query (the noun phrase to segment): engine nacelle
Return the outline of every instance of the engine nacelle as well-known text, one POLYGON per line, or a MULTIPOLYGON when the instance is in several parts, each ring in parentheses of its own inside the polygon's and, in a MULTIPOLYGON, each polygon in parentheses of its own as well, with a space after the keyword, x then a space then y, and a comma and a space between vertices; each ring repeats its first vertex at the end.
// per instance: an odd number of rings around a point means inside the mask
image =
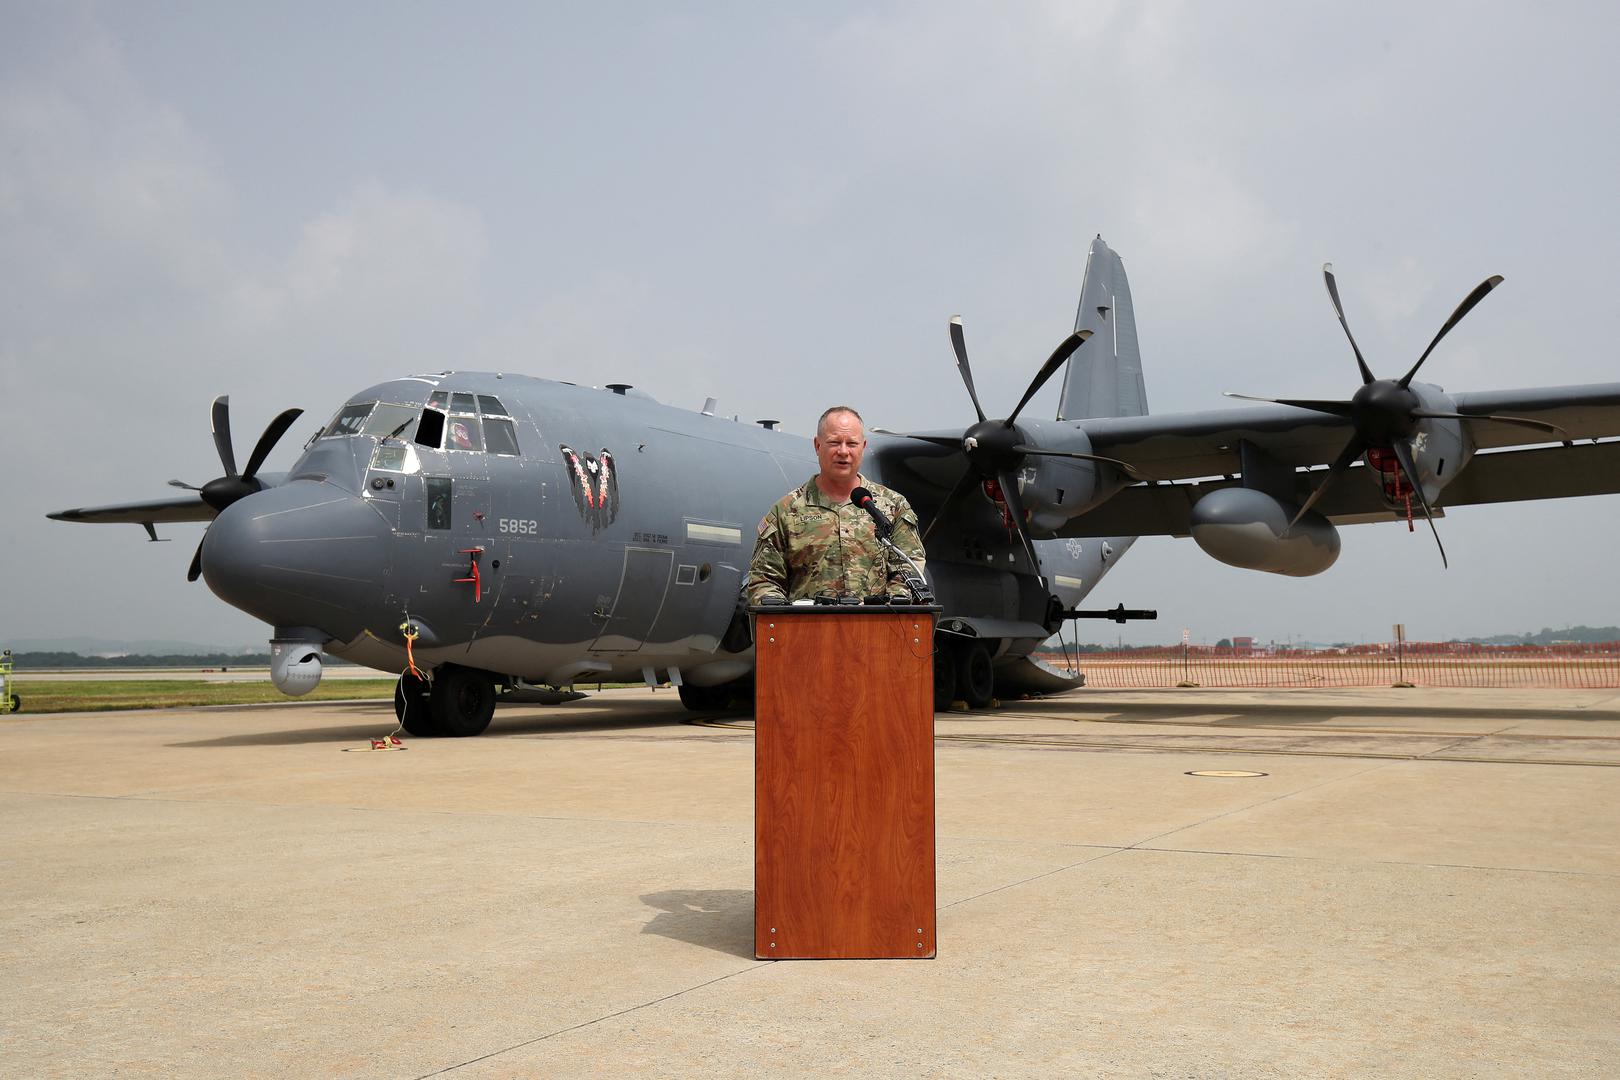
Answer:
POLYGON ((1326 570, 1337 560, 1341 545, 1337 530, 1324 516, 1312 511, 1290 528, 1289 522, 1299 508, 1284 503, 1263 492, 1246 488, 1223 488, 1205 495, 1191 508, 1191 533, 1198 546, 1213 558, 1236 567, 1292 576, 1310 576, 1326 570))
POLYGON ((310 692, 319 684, 323 672, 320 646, 307 641, 271 640, 271 678, 274 685, 279 691, 290 696, 301 696, 310 692))

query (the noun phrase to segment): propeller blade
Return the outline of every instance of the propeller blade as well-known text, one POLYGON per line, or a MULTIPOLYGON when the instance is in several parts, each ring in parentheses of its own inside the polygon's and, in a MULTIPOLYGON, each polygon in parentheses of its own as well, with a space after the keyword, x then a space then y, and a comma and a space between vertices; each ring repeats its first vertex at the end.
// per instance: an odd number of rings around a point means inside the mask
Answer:
POLYGON ((1336 285, 1331 263, 1325 263, 1323 267, 1324 280, 1339 321, 1351 345, 1365 384, 1373 383, 1375 379, 1363 357, 1347 323, 1336 285))
POLYGON ((278 440, 302 413, 302 409, 294 408, 286 410, 273 419, 262 434, 249 459, 243 478, 252 479, 278 440))
POLYGON ((962 476, 946 497, 922 534, 920 540, 926 547, 927 542, 947 516, 946 510, 979 480, 975 471, 969 464, 962 476))
POLYGON ((200 576, 202 572, 201 560, 203 543, 206 538, 206 529, 203 538, 200 540, 190 564, 187 574, 187 582, 195 582, 200 576))
POLYGON ((1392 441, 1392 446, 1407 483, 1412 488, 1433 533, 1442 558, 1443 569, 1449 566, 1443 545, 1440 540, 1429 505, 1417 478, 1417 471, 1408 442, 1397 439, 1392 441))
POLYGON ((178 479, 171 479, 166 482, 170 486, 186 490, 195 491, 200 491, 201 488, 187 483, 178 479))
POLYGON ((950 336, 957 359, 958 368, 969 393, 979 421, 983 422, 986 418, 977 396, 965 347, 962 324, 960 316, 953 316, 950 321, 950 336))
POLYGON ((1353 406, 1351 402, 1314 399, 1275 399, 1224 391, 1223 396, 1244 400, 1291 406, 1346 418, 1353 416, 1353 406))
POLYGON ((962 441, 961 436, 949 436, 927 435, 898 432, 879 427, 871 428, 872 433, 880 434, 892 437, 910 439, 927 443, 938 446, 961 449, 962 441))
POLYGON ((1339 456, 1330 466, 1327 474, 1289 523, 1290 529, 1302 519, 1314 506, 1325 493, 1331 484, 1359 457, 1365 452, 1365 446, 1359 436, 1353 436, 1339 456))
POLYGON ((1569 441, 1565 430, 1558 426, 1550 423, 1533 419, 1490 414, 1467 414, 1440 412, 1422 409, 1413 410, 1412 415, 1422 418, 1466 420, 1486 420, 1535 428, 1550 432, 1563 441, 1569 441))
POLYGON ((1452 328, 1464 317, 1487 295, 1504 280, 1499 274, 1486 279, 1468 294, 1441 328, 1419 359, 1399 382, 1401 388, 1406 388, 1418 370, 1433 350, 1452 328))
POLYGON ((214 400, 212 407, 211 428, 218 453, 227 476, 237 475, 230 428, 228 395, 222 395, 214 400))
POLYGON ((1092 334, 1091 330, 1081 329, 1074 332, 1059 343, 1037 374, 1011 414, 1003 421, 1006 427, 1011 428, 1017 415, 1050 378, 1092 334))
POLYGON ((1041 566, 1030 536, 1028 535, 1021 498, 1018 492, 1015 475, 1010 470, 1001 470, 997 475, 997 480, 1001 490, 1004 502, 1035 573, 1041 577, 1041 566))
POLYGON ((1118 469, 1136 481, 1151 482, 1156 479, 1143 473, 1125 461, 1100 455, 1087 453, 1044 449, 1025 445, 1016 445, 1012 449, 1016 452, 1028 455, 1058 457, 1085 460, 1112 466, 1118 469))

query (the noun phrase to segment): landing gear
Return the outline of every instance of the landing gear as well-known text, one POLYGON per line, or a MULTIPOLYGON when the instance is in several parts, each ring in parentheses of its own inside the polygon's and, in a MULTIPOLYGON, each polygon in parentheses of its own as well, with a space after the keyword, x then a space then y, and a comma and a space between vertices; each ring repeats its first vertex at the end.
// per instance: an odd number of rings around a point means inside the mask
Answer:
POLYGON ((945 712, 956 698, 957 668, 957 651, 953 646, 941 643, 936 649, 934 657, 933 680, 933 694, 934 708, 936 712, 945 712))
POLYGON ((957 687, 959 695, 968 705, 970 709, 986 708, 994 698, 994 672, 988 647, 982 642, 975 642, 965 648, 959 659, 957 675, 957 687))
POLYGON ((394 707, 399 724, 408 734, 418 737, 430 737, 438 735, 439 731, 433 721, 430 706, 430 686, 425 680, 407 671, 402 673, 396 687, 394 697, 394 707))
POLYGON ((496 695, 494 684, 486 674, 456 665, 446 664, 437 669, 429 698, 429 714, 438 734, 454 737, 468 737, 482 734, 488 727, 493 715, 496 695))
POLYGON ((685 707, 693 711, 716 711, 728 709, 732 704, 736 689, 733 683, 725 683, 714 686, 699 686, 689 683, 683 683, 678 690, 680 700, 685 707))
POLYGON ((934 655, 934 711, 945 711, 959 698, 972 709, 986 708, 994 698, 994 671, 991 655, 993 642, 951 640, 942 637, 934 655))

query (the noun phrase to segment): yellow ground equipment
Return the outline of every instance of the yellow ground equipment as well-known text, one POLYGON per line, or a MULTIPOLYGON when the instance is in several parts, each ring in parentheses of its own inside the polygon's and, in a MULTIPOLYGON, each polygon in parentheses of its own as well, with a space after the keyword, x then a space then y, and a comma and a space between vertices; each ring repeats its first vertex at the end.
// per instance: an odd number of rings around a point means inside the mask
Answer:
POLYGON ((14 692, 13 677, 13 662, 11 650, 7 649, 0 653, 0 715, 19 711, 21 707, 21 698, 14 692))

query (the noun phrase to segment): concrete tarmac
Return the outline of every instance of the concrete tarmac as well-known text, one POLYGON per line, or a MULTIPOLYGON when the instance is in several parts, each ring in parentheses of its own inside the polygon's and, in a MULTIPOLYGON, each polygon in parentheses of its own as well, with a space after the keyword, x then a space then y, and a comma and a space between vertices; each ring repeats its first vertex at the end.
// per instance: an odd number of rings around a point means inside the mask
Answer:
POLYGON ((752 957, 752 719, 717 715, 695 724, 671 693, 633 689, 552 707, 503 707, 484 738, 407 741, 404 752, 363 749, 393 726, 388 706, 346 704, 5 717, 0 731, 0 1075, 8 1077, 756 1077, 1616 1077, 1620 1063, 1620 695, 1612 691, 1095 691, 938 718, 938 960, 757 962, 752 957))

